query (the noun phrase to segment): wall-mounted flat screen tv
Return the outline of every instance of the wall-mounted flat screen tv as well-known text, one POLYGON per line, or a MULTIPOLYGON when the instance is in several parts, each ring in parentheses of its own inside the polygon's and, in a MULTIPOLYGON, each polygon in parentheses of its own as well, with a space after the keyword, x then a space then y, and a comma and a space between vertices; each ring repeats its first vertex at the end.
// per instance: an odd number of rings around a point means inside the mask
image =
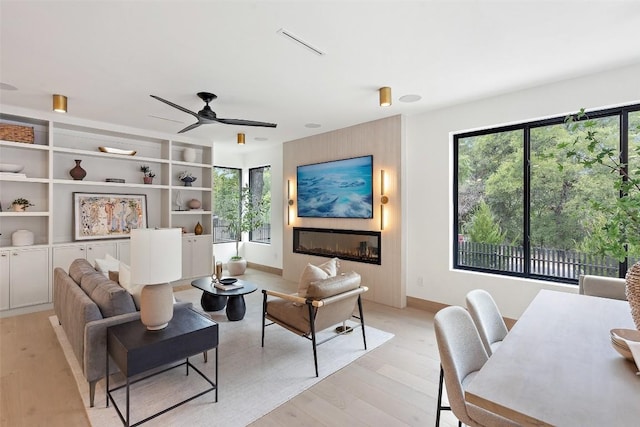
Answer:
POLYGON ((306 165, 297 166, 297 205, 298 217, 335 218, 373 218, 373 155, 359 157, 306 165))

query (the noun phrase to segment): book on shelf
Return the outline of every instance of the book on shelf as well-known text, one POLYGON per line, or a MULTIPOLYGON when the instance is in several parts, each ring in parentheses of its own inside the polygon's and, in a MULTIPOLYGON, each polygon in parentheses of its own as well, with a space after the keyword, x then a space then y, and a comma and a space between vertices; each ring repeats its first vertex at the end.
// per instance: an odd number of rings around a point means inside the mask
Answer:
POLYGON ((225 284, 217 282, 214 285, 215 288, 226 291, 230 290, 239 289, 243 287, 243 285, 239 283, 225 284))

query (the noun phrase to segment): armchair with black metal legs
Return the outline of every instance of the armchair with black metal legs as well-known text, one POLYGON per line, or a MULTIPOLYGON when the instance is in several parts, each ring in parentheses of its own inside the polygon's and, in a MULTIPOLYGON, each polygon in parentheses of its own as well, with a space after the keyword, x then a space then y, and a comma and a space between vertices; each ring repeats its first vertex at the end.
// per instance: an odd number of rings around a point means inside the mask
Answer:
POLYGON ((360 285, 360 275, 353 272, 311 283, 307 292, 306 299, 295 294, 285 294, 277 291, 263 290, 262 346, 264 347, 265 335, 265 327, 270 325, 277 324, 311 341, 314 356, 315 374, 319 377, 317 350, 318 345, 351 331, 355 328, 360 327, 365 351, 367 347, 361 296, 368 288, 360 285), (336 333, 318 341, 317 334, 322 331, 336 325, 336 333), (355 317, 360 323, 348 328, 343 326, 345 321, 355 317), (356 305, 358 309, 358 316, 354 315, 356 305))
POLYGON ((464 392, 466 387, 488 359, 487 353, 470 314, 463 307, 449 306, 437 312, 434 319, 434 328, 448 397, 451 409, 460 422, 472 427, 481 426, 517 426, 517 424, 498 415, 487 411, 465 401, 464 392))

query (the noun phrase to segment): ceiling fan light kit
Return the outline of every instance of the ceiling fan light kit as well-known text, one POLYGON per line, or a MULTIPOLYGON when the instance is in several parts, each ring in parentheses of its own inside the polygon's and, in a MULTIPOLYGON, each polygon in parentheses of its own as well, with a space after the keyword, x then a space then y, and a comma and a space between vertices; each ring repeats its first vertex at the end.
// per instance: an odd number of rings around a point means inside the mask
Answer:
POLYGON ((381 87, 379 90, 379 105, 383 107, 386 107, 392 105, 391 88, 389 87, 381 87))
POLYGON ((63 95, 55 94, 53 96, 53 105, 52 107, 53 111, 62 113, 66 113, 67 111, 67 97, 63 95))
POLYGON ((215 113, 208 104, 218 97, 215 94, 207 92, 198 92, 197 96, 201 98, 206 104, 202 109, 196 113, 172 102, 154 95, 149 96, 177 109, 193 116, 199 121, 182 129, 177 133, 183 133, 205 124, 218 123, 233 125, 267 127, 275 128, 278 124, 240 119, 234 119, 218 118, 216 113, 215 113))

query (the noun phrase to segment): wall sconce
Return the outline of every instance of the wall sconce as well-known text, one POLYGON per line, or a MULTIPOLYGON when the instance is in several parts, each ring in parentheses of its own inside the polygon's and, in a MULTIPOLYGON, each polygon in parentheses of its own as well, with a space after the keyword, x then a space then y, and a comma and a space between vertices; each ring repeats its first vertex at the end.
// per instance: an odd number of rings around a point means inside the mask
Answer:
POLYGON ((391 106, 392 102, 391 88, 389 87, 381 87, 379 90, 379 105, 383 107, 391 106))
POLYGON ((292 197, 291 185, 291 181, 287 179, 287 199, 288 203, 287 212, 287 225, 291 225, 291 209, 293 209, 294 201, 292 197))
POLYGON ((380 202, 381 203, 380 208, 380 227, 383 231, 385 227, 385 206, 389 201, 389 196, 385 195, 386 189, 386 175, 384 170, 381 170, 380 179, 380 191, 381 195, 380 202))
POLYGON ((243 133, 238 133, 237 136, 237 144, 242 145, 246 144, 245 143, 245 134, 243 133))
POLYGON ((66 113, 67 111, 67 97, 63 95, 55 94, 53 96, 53 111, 62 113, 66 113))

